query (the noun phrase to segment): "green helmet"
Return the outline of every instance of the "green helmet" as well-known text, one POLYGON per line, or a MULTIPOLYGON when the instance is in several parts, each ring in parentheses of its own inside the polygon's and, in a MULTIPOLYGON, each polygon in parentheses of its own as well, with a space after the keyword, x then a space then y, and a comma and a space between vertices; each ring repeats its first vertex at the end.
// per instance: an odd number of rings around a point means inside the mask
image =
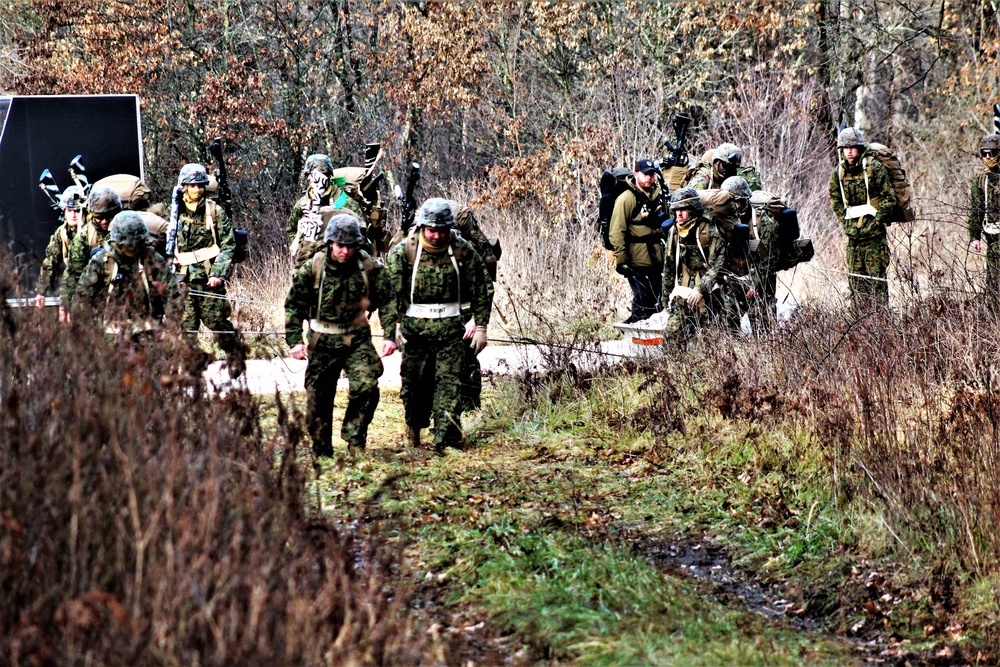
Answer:
POLYGON ((867 143, 863 134, 860 129, 853 127, 848 127, 841 130, 838 136, 837 143, 837 149, 852 147, 863 148, 867 148, 867 143))
POLYGON ((324 234, 324 242, 328 244, 333 243, 344 246, 356 246, 360 244, 362 240, 362 235, 360 226, 360 222, 356 216, 345 213, 340 213, 332 217, 329 221, 324 234))
POLYGON ((671 196, 669 207, 671 211, 678 210, 689 210, 700 216, 704 211, 704 205, 697 191, 693 188, 683 188, 675 191, 671 196))
POLYGON ((86 196, 82 188, 74 185, 67 188, 61 193, 59 205, 61 209, 65 209, 78 210, 82 209, 86 202, 86 196))
POLYGON ((190 184, 199 184, 207 186, 209 183, 209 178, 205 167, 196 163, 190 163, 184 165, 180 171, 177 184, 180 186, 190 184))
POLYGON ((453 212, 448 200, 441 198, 431 198, 426 200, 417 213, 415 220, 415 225, 419 227, 444 228, 450 228, 454 223, 454 217, 453 212))
POLYGON ((1000 134, 995 133, 986 135, 981 140, 979 149, 981 154, 985 150, 993 150, 995 157, 999 151, 1000 153, 1000 134))
POLYGON ((105 186, 97 186, 92 189, 88 199, 87 208, 90 213, 102 215, 105 219, 111 215, 116 214, 122 210, 122 204, 118 193, 112 188, 105 186))
POLYGON ((331 158, 324 154, 312 154, 305 160, 304 173, 308 174, 315 170, 319 170, 324 173, 329 177, 333 176, 334 168, 331 158))
POLYGON ((730 192, 735 199, 747 201, 751 198, 751 192, 749 184, 744 178, 738 176, 734 176, 725 179, 721 185, 721 190, 730 192))
POLYGON ((731 166, 737 167, 741 166, 742 160, 742 152, 737 146, 731 143, 723 143, 716 148, 713 155, 713 161, 719 161, 731 166))
POLYGON ((108 233, 108 242, 119 245, 140 245, 145 243, 148 237, 148 229, 140 216, 132 211, 122 211, 115 216, 110 225, 108 233))

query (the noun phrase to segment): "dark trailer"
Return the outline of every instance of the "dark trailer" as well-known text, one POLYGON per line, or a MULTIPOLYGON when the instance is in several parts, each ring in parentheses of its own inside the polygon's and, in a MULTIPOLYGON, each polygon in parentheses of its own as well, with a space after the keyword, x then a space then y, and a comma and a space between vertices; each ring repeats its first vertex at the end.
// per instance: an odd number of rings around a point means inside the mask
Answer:
POLYGON ((39 178, 44 169, 50 169, 60 190, 74 184, 67 169, 78 154, 90 184, 112 174, 127 173, 144 178, 139 99, 136 95, 68 95, 64 96, 0 96, 0 242, 4 250, 14 258, 21 271, 22 285, 31 285, 35 278, 49 238, 58 224, 58 215, 39 186, 39 178))

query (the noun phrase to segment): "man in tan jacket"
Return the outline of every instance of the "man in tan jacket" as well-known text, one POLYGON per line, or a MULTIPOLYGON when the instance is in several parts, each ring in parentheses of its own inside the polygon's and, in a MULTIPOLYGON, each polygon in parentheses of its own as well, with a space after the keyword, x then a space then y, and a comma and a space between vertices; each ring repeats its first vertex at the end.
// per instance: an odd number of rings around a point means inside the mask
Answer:
POLYGON ((658 170, 656 164, 648 158, 641 158, 635 163, 632 176, 626 178, 627 188, 616 199, 609 227, 609 239, 613 249, 617 272, 626 277, 633 292, 633 298, 630 317, 624 323, 631 323, 647 319, 660 309, 663 257, 661 224, 663 220, 663 193, 657 181, 658 170))

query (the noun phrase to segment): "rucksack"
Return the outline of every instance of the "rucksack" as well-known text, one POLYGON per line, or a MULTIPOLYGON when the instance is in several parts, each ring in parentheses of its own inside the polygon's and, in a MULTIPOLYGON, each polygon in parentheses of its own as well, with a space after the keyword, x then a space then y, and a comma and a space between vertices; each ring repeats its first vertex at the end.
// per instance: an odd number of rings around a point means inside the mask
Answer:
MULTIPOLYGON (((890 222, 912 222, 915 218, 915 213, 912 208, 912 188, 896 154, 886 145, 878 143, 869 143, 867 154, 878 160, 888 171, 897 201, 890 216, 890 222)), ((868 168, 870 163, 866 163, 864 167, 868 168)))
POLYGON ((632 174, 632 170, 625 167, 619 167, 606 170, 602 175, 599 182, 600 194, 597 228, 604 248, 608 250, 614 250, 609 237, 610 223, 616 200, 628 187, 627 177, 632 174))
MULTIPOLYGON (((752 208, 766 212, 774 218, 777 224, 777 232, 780 255, 776 271, 785 270, 812 259, 814 255, 814 250, 811 239, 800 239, 800 229, 797 216, 797 211, 788 207, 775 193, 759 190, 751 194, 750 204, 752 208)), ((753 240, 751 240, 751 253, 756 251, 753 240)))
POLYGON ((151 191, 148 187, 139 177, 128 174, 116 174, 101 179, 94 183, 95 188, 103 186, 109 187, 118 194, 124 210, 130 210, 139 211, 147 209, 151 204, 151 191))
POLYGON ((730 192, 719 189, 697 190, 706 211, 710 211, 712 220, 727 243, 731 243, 740 223, 739 211, 735 200, 730 192))

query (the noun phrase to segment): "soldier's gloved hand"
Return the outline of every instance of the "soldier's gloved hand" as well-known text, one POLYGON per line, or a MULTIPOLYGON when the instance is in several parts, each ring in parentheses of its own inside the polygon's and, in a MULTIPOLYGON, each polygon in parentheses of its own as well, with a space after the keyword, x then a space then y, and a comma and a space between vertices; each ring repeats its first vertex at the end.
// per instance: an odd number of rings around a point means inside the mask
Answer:
POLYGON ((971 253, 980 254, 982 250, 982 245, 981 240, 977 239, 971 241, 969 247, 971 253))
POLYGON ((220 287, 223 283, 222 279, 216 276, 210 276, 207 282, 207 287, 220 287))
POLYGON ((703 296, 700 290, 695 289, 687 298, 687 302, 690 306, 695 307, 699 306, 703 300, 703 296))
POLYGON ((628 277, 632 272, 631 268, 626 264, 616 264, 615 268, 616 272, 623 276, 628 277))
POLYGON ((476 323, 474 317, 466 323, 464 332, 463 336, 463 340, 468 340, 472 339, 475 334, 477 330, 476 323))
POLYGON ((385 339, 382 344, 382 345, 379 357, 386 357, 392 355, 397 349, 395 342, 389 339, 385 339))
POLYGON ((746 291, 746 297, 748 301, 751 300, 755 299, 757 295, 755 289, 751 288, 746 291))
POLYGON ((487 333, 487 326, 477 326, 472 338, 472 343, 477 356, 488 344, 487 333))
POLYGON ((35 307, 40 308, 44 308, 45 302, 45 298, 44 294, 39 294, 34 297, 33 303, 35 307))
POLYGON ((63 323, 67 324, 71 323, 72 319, 71 315, 68 309, 62 306, 59 306, 58 313, 58 319, 59 323, 63 323))
POLYGON ((396 324, 395 341, 396 347, 401 349, 407 342, 405 338, 402 334, 401 324, 396 324))
POLYGON ((307 344, 301 343, 291 348, 291 358, 298 360, 307 360, 308 356, 308 349, 307 344))

